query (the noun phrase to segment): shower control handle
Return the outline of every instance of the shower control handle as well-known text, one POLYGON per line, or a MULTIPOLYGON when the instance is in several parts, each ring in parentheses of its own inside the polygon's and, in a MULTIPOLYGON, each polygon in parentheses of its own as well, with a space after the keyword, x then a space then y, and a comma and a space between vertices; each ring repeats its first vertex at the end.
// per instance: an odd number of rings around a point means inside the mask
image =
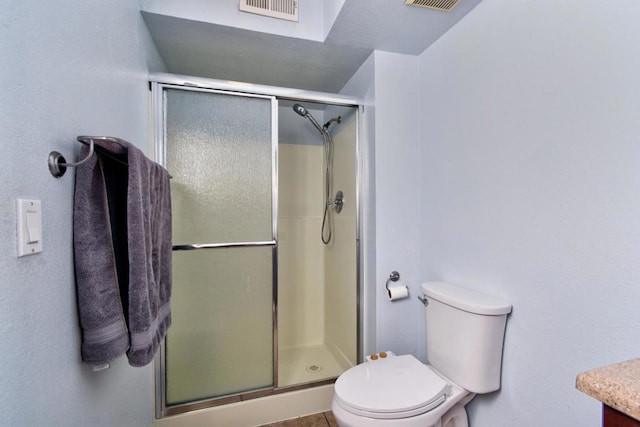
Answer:
POLYGON ((330 201, 330 205, 334 207, 336 212, 336 213, 340 214, 344 205, 344 195, 343 193, 340 189, 336 194, 335 199, 331 200, 330 201))

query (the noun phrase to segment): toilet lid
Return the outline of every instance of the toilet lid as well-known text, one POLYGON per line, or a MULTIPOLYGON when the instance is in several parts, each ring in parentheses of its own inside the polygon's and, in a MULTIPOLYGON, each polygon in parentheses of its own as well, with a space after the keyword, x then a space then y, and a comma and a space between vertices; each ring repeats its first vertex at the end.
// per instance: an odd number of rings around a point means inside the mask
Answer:
POLYGON ((426 412, 438 406, 445 400, 445 395, 450 391, 450 384, 434 372, 431 367, 425 365, 409 354, 363 363, 347 371, 338 378, 335 384, 335 395, 337 402, 347 410, 352 412, 377 418, 387 418, 402 413, 411 413, 404 416, 412 416, 426 412))

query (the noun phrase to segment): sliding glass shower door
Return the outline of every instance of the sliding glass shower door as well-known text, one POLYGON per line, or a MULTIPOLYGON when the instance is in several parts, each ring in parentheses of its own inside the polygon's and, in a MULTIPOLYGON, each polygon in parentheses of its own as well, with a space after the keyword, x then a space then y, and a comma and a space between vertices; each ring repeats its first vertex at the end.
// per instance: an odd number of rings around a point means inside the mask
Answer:
POLYGON ((164 347, 165 397, 168 405, 228 396, 232 399, 246 392, 272 388, 274 384, 275 260, 276 255, 274 186, 275 182, 275 98, 162 86, 162 97, 164 116, 164 162, 172 177, 173 238, 174 246, 172 311, 173 322, 164 347))

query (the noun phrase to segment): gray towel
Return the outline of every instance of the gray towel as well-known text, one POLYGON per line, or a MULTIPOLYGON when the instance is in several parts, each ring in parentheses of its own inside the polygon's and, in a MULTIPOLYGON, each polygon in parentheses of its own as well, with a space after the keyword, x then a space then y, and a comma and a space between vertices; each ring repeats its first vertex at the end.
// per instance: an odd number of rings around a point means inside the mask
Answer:
MULTIPOLYGON (((169 176, 165 169, 146 158, 142 152, 129 143, 97 139, 96 144, 112 154, 113 158, 97 154, 77 169, 74 211, 74 246, 79 313, 82 330, 82 355, 85 362, 96 365, 111 361, 126 352, 131 366, 144 366, 151 361, 171 322, 170 309, 171 283, 171 216, 169 176), (129 166, 114 159, 123 159, 129 166)), ((88 154, 88 147, 83 147, 82 156, 88 154)))
MULTIPOLYGON (((129 338, 120 295, 120 282, 116 265, 116 258, 105 178, 99 158, 95 155, 77 168, 74 204, 74 249, 78 308, 80 322, 82 329, 82 343, 81 348, 83 360, 87 363, 97 365, 106 363, 124 354, 129 347, 129 338)), ((88 153, 88 147, 83 147, 81 154, 83 159, 88 153)))

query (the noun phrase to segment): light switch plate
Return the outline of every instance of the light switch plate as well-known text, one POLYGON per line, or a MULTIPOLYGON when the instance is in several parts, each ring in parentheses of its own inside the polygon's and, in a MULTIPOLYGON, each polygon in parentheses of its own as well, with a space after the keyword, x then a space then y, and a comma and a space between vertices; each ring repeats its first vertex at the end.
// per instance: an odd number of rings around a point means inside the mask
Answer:
POLYGON ((41 200, 17 199, 17 210, 16 214, 17 220, 17 252, 19 257, 36 254, 42 252, 42 217, 41 200))

